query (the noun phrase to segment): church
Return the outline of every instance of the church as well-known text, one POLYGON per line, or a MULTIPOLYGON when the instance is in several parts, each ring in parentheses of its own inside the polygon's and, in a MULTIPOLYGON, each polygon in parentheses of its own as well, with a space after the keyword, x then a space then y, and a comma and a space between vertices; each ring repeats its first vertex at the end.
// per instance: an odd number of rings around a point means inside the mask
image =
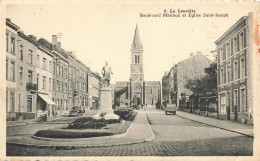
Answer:
POLYGON ((124 81, 116 82, 115 93, 115 101, 116 105, 120 105, 120 106, 124 105, 131 106, 139 105, 154 106, 158 103, 161 104, 161 85, 160 81, 146 81, 144 80, 143 59, 143 45, 142 45, 139 33, 138 25, 136 25, 133 41, 131 48, 131 59, 130 70, 131 72, 129 81, 124 81))

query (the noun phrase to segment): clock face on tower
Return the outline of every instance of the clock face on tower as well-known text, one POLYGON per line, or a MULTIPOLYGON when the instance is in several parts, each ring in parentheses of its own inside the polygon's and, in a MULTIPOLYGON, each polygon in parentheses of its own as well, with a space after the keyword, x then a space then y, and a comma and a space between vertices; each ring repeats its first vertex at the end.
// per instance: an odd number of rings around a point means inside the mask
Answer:
POLYGON ((135 72, 139 72, 140 68, 139 70, 139 67, 135 67, 135 72))

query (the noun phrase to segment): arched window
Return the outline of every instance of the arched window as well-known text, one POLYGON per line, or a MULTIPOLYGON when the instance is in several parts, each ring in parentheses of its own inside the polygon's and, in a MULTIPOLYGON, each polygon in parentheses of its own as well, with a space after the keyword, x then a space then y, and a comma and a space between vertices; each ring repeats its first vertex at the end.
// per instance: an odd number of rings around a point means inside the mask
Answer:
POLYGON ((240 60, 240 77, 243 78, 246 76, 245 73, 245 59, 243 56, 240 60))
POLYGON ((236 62, 238 61, 234 62, 233 69, 233 80, 237 80, 238 78, 238 62, 236 62))

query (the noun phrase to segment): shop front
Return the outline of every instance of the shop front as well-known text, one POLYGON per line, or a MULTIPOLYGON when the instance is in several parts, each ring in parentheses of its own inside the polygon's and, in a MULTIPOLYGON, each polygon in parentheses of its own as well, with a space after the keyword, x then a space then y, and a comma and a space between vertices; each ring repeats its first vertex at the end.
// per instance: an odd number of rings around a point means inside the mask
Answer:
POLYGON ((52 117, 53 116, 55 107, 53 107, 57 105, 51 100, 52 99, 48 96, 50 95, 41 94, 38 94, 37 97, 37 111, 36 113, 37 117, 42 116, 40 115, 45 114, 49 117, 52 117))

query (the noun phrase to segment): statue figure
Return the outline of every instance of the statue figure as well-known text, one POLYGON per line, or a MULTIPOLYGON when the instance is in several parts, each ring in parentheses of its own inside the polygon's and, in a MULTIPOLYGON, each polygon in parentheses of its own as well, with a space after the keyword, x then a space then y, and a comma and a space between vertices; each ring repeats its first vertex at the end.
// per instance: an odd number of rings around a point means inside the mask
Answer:
POLYGON ((104 66, 103 67, 101 72, 103 76, 103 86, 107 87, 108 86, 110 85, 111 74, 113 74, 110 66, 109 66, 107 61, 106 61, 104 66))

